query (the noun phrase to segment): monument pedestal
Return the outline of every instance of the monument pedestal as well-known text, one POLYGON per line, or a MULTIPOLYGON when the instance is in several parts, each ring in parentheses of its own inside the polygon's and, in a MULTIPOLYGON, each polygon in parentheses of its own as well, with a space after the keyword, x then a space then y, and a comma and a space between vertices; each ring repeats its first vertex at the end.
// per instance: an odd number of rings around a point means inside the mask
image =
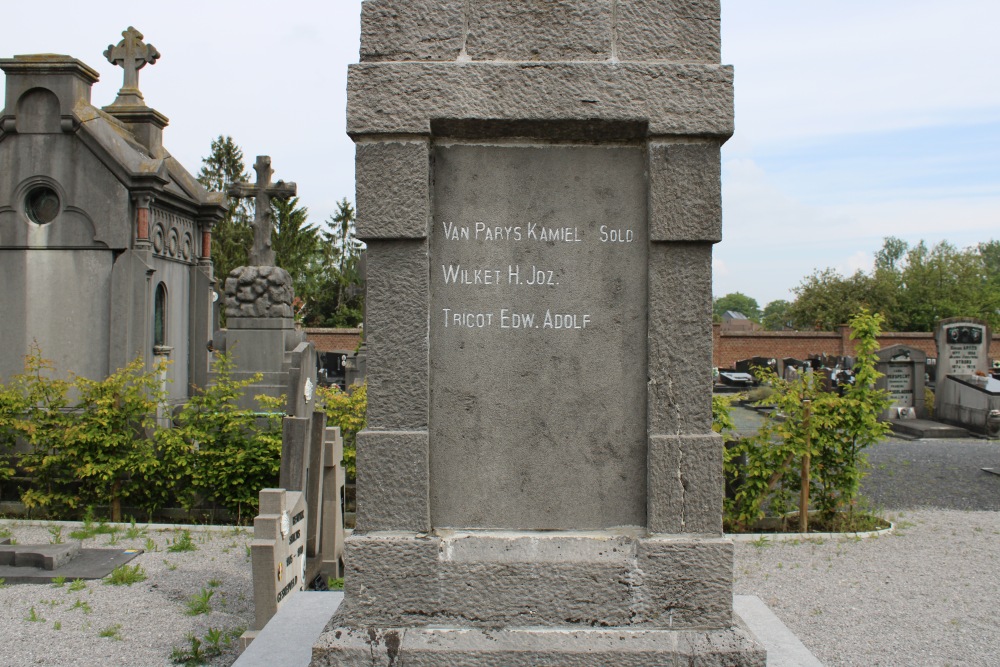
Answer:
POLYGON ((639 528, 595 531, 437 531, 427 534, 381 531, 348 537, 345 601, 314 648, 314 665, 394 664, 451 665, 662 665, 696 655, 730 665, 765 665, 765 654, 746 631, 734 625, 732 606, 732 543, 720 537, 687 535, 645 535, 639 528))

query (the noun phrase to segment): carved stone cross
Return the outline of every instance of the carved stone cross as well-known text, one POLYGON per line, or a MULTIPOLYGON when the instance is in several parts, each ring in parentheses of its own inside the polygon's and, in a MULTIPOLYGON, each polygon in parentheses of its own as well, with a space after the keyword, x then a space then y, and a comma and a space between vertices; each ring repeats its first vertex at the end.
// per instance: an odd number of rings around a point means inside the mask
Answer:
POLYGON ((130 25, 127 30, 122 32, 123 40, 116 45, 109 45, 104 54, 108 61, 124 69, 124 83, 118 94, 115 104, 132 104, 141 105, 143 97, 138 87, 138 70, 142 68, 147 64, 154 64, 161 55, 154 46, 144 43, 142 34, 130 25))
POLYGON ((254 243, 250 253, 249 262, 250 266, 274 266, 275 256, 271 242, 272 219, 271 198, 286 199, 296 195, 297 187, 295 183, 286 183, 280 180, 276 184, 271 183, 272 172, 270 156, 257 156, 254 167, 257 177, 256 184, 236 183, 229 186, 228 193, 230 197, 255 198, 254 243))

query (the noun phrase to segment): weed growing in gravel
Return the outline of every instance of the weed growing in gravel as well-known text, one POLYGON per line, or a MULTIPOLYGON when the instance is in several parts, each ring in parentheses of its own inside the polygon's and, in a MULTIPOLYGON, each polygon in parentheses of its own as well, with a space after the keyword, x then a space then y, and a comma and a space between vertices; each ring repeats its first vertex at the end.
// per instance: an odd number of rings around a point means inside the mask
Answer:
POLYGON ((199 638, 192 634, 186 636, 190 646, 183 648, 172 648, 171 659, 172 663, 188 666, 203 665, 209 659, 220 654, 245 632, 245 627, 239 627, 224 631, 220 629, 209 627, 203 638, 199 638))
POLYGON ((83 611, 84 614, 89 614, 93 611, 88 602, 77 599, 74 604, 69 608, 72 610, 79 609, 83 611))
POLYGON ((214 588, 218 588, 222 584, 221 580, 212 578, 214 579, 209 579, 208 585, 209 587, 214 588))
POLYGON ((62 588, 65 584, 66 580, 65 576, 53 577, 51 584, 51 587, 56 588, 62 588))
POLYGON ((130 523, 130 525, 125 531, 125 537, 128 539, 138 539, 147 537, 147 526, 139 527, 137 526, 133 517, 130 523))
POLYGON ((29 614, 25 618, 30 622, 45 622, 46 620, 37 613, 34 606, 30 606, 29 614))
POLYGON ((6 588, 5 578, 0 578, 0 589, 6 588))
POLYGON ((92 507, 88 507, 85 513, 84 520, 84 525, 79 529, 72 531, 69 535, 72 539, 83 540, 91 538, 99 534, 111 534, 117 530, 112 527, 108 526, 105 519, 101 519, 99 522, 95 523, 94 513, 92 507))
POLYGON ((152 538, 147 537, 145 541, 144 547, 145 551, 150 552, 154 552, 159 551, 158 545, 156 543, 152 538))
POLYGON ((191 537, 190 531, 186 530, 183 530, 180 536, 168 541, 167 551, 172 553, 181 552, 193 551, 197 549, 197 547, 192 540, 191 537))
POLYGON ((147 575, 141 565, 129 566, 124 564, 115 568, 108 577, 104 579, 106 584, 115 585, 126 585, 131 586, 132 584, 146 580, 147 575))
POLYGON ((51 536, 50 543, 53 544, 62 544, 64 541, 62 536, 63 528, 62 526, 48 526, 47 529, 51 536))
POLYGON ((110 537, 107 543, 109 545, 117 545, 120 540, 120 536, 117 531, 113 531, 110 533, 110 537))
POLYGON ((245 545, 245 555, 247 560, 251 559, 251 554, 252 552, 251 547, 249 543, 248 543, 246 544, 245 545))
POLYGON ((192 634, 187 637, 190 644, 189 648, 183 648, 173 647, 171 654, 171 661, 175 664, 191 667, 204 664, 208 656, 202 649, 202 641, 192 634))
POLYGON ((60 621, 55 621, 53 626, 54 630, 58 631, 62 629, 62 625, 60 621))
POLYGON ((205 614, 209 614, 212 610, 210 603, 211 599, 216 592, 210 589, 202 588, 201 593, 193 596, 188 600, 187 605, 188 609, 186 613, 191 616, 205 614))
POLYGON ((51 600, 43 600, 42 599, 41 604, 45 604, 51 607, 55 607, 63 603, 61 601, 53 599, 51 600))
POLYGON ((121 628, 122 628, 121 624, 114 624, 99 631, 98 636, 112 639, 118 641, 122 641, 121 628))
POLYGON ((68 590, 71 592, 77 592, 83 590, 87 588, 85 581, 81 579, 75 579, 70 585, 68 590))
POLYGON ((165 559, 163 559, 163 562, 166 567, 168 571, 174 571, 177 569, 178 565, 174 563, 172 563, 165 559))
POLYGON ((0 526, 0 538, 8 538, 12 536, 11 530, 6 526, 0 526))
POLYGON ((765 548, 770 545, 770 539, 766 535, 762 535, 755 539, 751 541, 750 544, 759 549, 765 548))
POLYGON ((329 590, 343 590, 344 586, 344 578, 338 578, 328 577, 327 584, 329 590))

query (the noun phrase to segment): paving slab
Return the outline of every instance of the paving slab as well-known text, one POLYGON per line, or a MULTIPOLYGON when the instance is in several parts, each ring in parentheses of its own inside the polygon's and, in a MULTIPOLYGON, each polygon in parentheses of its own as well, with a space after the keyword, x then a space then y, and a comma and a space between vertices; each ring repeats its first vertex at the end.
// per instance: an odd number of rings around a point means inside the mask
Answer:
POLYGON ((100 579, 110 574, 113 569, 130 561, 144 551, 140 549, 80 549, 76 556, 69 561, 53 569, 7 565, 0 566, 0 577, 8 584, 37 583, 49 583, 60 577, 68 581, 79 579, 100 579))
POLYGON ((951 439, 972 437, 966 429, 956 426, 930 420, 920 419, 907 419, 905 420, 897 420, 890 422, 893 432, 904 437, 924 439, 951 439))
POLYGON ((767 606, 758 596, 744 595, 735 595, 734 600, 734 611, 758 640, 765 646, 767 653, 767 667, 822 667, 822 663, 806 648, 798 638, 767 606))
POLYGON ((325 626, 344 598, 343 592, 329 591, 302 591, 291 597, 268 622, 234 663, 233 667, 269 667, 282 664, 287 667, 308 667, 312 657, 312 648, 325 626))

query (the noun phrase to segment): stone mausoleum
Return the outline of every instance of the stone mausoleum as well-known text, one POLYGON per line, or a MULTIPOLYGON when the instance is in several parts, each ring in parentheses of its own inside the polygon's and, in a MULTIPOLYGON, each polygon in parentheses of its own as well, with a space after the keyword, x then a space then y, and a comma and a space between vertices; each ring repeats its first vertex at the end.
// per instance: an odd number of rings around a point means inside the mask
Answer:
POLYGON ((138 86, 138 69, 155 62, 160 54, 131 26, 120 42, 104 51, 109 61, 124 68, 124 84, 113 103, 100 109, 91 102, 91 89, 99 73, 79 60, 65 55, 25 55, 0 60, 6 79, 5 107, 0 114, 0 313, 0 380, 22 371, 25 356, 35 340, 45 357, 53 360, 58 372, 100 379, 140 356, 150 369, 158 358, 169 359, 170 400, 183 401, 193 385, 204 386, 207 380, 212 317, 211 228, 227 211, 222 194, 209 194, 163 146, 162 136, 169 119, 146 105, 138 86))

